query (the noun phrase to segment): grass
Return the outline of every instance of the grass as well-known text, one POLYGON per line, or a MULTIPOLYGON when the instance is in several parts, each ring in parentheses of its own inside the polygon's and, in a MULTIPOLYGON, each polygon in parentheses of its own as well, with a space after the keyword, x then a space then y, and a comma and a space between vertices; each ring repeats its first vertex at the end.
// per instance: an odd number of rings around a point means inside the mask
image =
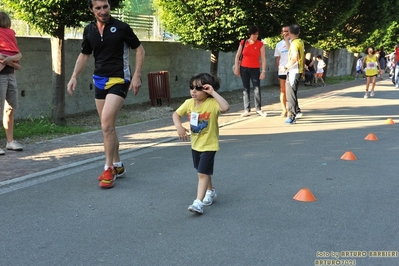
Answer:
POLYGON ((348 81, 350 81, 354 80, 354 77, 350 75, 346 75, 344 76, 328 77, 326 79, 326 83, 330 85, 336 84, 348 81))
MULTIPOLYGON (((46 136, 51 135, 58 136, 74 134, 77 134, 89 131, 90 130, 81 127, 71 126, 58 126, 52 122, 51 122, 49 118, 42 117, 40 118, 19 120, 15 121, 14 130, 14 138, 17 139, 31 138, 33 136, 46 136)), ((3 139, 5 138, 5 133, 2 129, 0 132, 0 138, 3 139)))

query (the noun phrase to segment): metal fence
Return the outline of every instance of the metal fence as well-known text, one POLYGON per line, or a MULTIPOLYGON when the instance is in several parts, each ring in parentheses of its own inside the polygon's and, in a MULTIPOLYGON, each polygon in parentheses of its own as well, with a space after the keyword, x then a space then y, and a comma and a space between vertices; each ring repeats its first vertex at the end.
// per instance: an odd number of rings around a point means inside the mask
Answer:
MULTIPOLYGON (((120 20, 125 22, 130 25, 140 40, 145 41, 176 41, 178 38, 174 35, 163 30, 158 18, 152 15, 143 15, 135 14, 123 13, 119 10, 111 12, 112 16, 120 20)), ((49 37, 49 35, 39 31, 24 21, 20 20, 12 20, 12 29, 16 32, 17 36, 34 36, 49 37)), ((70 28, 65 28, 65 38, 81 38, 82 36, 85 23, 82 23, 82 27, 70 28)))

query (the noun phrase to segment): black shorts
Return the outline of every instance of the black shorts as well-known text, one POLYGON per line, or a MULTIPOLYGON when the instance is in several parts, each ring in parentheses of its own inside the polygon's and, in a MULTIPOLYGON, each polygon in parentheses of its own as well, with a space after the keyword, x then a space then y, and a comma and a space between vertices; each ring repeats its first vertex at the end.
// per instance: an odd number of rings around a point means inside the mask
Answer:
POLYGON ((278 78, 284 80, 286 80, 287 76, 285 75, 278 75, 278 78))
POLYGON ((214 160, 216 152, 217 151, 212 151, 200 152, 193 150, 192 151, 192 156, 195 170, 197 168, 197 172, 201 174, 211 175, 213 174, 214 164, 214 160))
POLYGON ((100 89, 95 86, 95 99, 105 99, 107 94, 114 94, 120 96, 125 99, 129 90, 130 83, 126 83, 122 84, 118 84, 114 85, 110 88, 106 90, 104 90, 100 89))

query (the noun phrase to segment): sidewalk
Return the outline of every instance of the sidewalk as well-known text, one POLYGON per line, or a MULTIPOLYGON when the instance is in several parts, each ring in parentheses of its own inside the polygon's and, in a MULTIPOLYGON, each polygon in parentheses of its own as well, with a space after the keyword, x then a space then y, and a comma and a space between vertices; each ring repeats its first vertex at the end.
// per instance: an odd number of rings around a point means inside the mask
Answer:
MULTIPOLYGON (((26 179, 67 169, 71 167, 78 167, 87 163, 99 160, 104 160, 102 140, 103 139, 101 131, 94 131, 81 134, 64 137, 29 145, 21 152, 6 151, 6 155, 0 157, 1 162, 0 169, 0 182, 7 180, 18 179, 26 179)), ((159 119, 120 127, 116 128, 120 139, 120 148, 121 154, 127 153, 176 139, 176 132, 171 118, 159 119)), ((310 88, 301 86, 298 94, 300 103, 333 91, 347 87, 364 83, 364 80, 356 80, 329 86, 310 88)), ((230 111, 220 116, 219 121, 220 126, 258 117, 253 111, 251 117, 241 118, 242 104, 231 105, 230 111)), ((262 96, 263 110, 267 111, 269 116, 264 119, 267 122, 270 116, 279 116, 281 109, 278 97, 268 98, 268 91, 262 91, 262 96)))

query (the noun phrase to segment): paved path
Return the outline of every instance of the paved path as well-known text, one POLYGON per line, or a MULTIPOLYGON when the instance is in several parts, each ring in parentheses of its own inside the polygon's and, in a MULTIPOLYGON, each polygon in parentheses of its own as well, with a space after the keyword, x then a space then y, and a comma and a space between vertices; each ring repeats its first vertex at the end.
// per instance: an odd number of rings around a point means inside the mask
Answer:
MULTIPOLYGON (((219 196, 213 205, 206 208, 202 216, 186 211, 195 196, 197 179, 192 166, 189 143, 177 141, 170 120, 160 120, 123 127, 119 131, 123 136, 123 159, 128 171, 125 178, 118 180, 113 190, 101 190, 96 179, 103 164, 100 133, 96 132, 65 138, 27 147, 26 151, 12 155, 20 156, 13 166, 18 174, 0 183, 0 222, 3 228, 0 234, 0 265, 265 265, 332 265, 339 263, 373 266, 398 264, 398 222, 398 126, 385 124, 387 117, 398 121, 399 90, 395 90, 386 80, 378 82, 375 98, 363 99, 364 82, 360 81, 304 91, 299 94, 304 115, 296 125, 286 125, 280 117, 276 101, 263 107, 271 114, 266 118, 254 116, 240 120, 238 106, 220 120, 226 125, 221 128, 221 151, 217 153, 214 181, 219 196), (301 202, 293 200, 293 196, 303 187, 308 187, 316 198, 315 202, 301 202), (339 159, 347 151, 351 151, 358 157, 354 162, 339 159), (378 136, 379 141, 367 141, 363 138, 371 132, 378 136)), ((4 173, 4 163, 2 163, 0 173, 4 173)))

